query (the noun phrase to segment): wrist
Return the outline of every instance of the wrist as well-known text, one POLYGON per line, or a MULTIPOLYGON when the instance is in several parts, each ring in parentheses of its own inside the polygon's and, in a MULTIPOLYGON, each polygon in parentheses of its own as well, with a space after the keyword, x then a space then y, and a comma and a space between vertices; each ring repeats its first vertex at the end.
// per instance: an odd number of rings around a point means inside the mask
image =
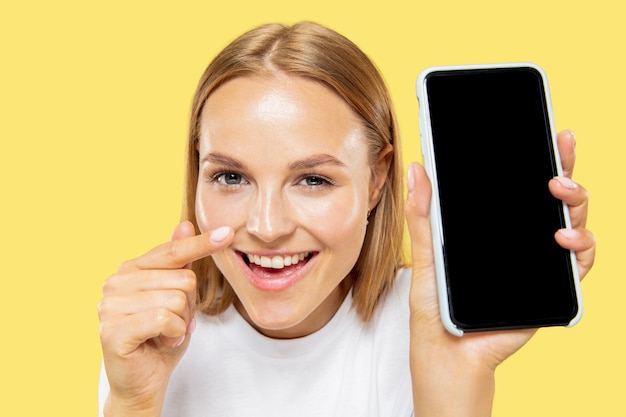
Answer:
POLYGON ((104 405, 103 413, 104 417, 160 417, 162 406, 161 401, 145 401, 143 402, 131 401, 116 397, 110 393, 104 405))
POLYGON ((458 417, 481 417, 490 416, 495 392, 495 380, 494 373, 488 370, 469 369, 461 364, 444 364, 422 366, 418 365, 412 366, 415 417, 428 417, 432 416, 443 417, 451 416, 458 417))
POLYGON ((486 364, 475 355, 443 347, 421 345, 411 348, 411 369, 413 386, 415 417, 428 417, 432 416, 443 417, 483 417, 491 415, 495 389, 495 367, 486 364))

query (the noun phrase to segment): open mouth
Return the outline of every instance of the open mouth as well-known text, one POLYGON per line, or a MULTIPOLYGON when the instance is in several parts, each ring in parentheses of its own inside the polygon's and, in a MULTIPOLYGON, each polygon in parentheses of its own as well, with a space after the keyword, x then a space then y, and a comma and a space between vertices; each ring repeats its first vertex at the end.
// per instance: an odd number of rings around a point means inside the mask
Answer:
POLYGON ((303 252, 296 254, 283 256, 279 255, 271 256, 264 256, 241 253, 244 261, 249 268, 254 269, 262 268, 268 270, 278 270, 277 271, 292 267, 301 266, 307 263, 313 256, 313 252, 303 252))
POLYGON ((288 288, 293 285, 305 276, 310 268, 311 262, 319 252, 305 252, 289 255, 275 255, 271 256, 250 254, 238 251, 242 263, 249 269, 249 273, 245 274, 252 285, 258 289, 265 291, 280 291, 288 288))

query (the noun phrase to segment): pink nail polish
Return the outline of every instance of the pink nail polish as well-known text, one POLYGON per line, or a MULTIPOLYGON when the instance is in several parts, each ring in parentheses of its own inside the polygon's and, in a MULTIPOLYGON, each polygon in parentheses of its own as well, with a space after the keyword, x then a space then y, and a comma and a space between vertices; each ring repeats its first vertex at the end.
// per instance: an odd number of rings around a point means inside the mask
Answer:
POLYGON ((175 348, 180 346, 181 345, 182 345, 185 340, 185 335, 183 335, 176 343, 174 346, 175 348))
POLYGON ((228 235, 230 232, 230 227, 225 226, 214 230, 211 234, 210 237, 213 242, 220 242, 224 240, 228 235))
POLYGON ((195 331, 196 327, 196 319, 197 318, 193 317, 189 324, 187 329, 187 333, 191 335, 195 331))
POLYGON ((562 176, 558 176, 554 178, 565 188, 572 190, 576 189, 579 186, 574 182, 570 179, 570 178, 562 176))
POLYGON ((579 237, 580 235, 581 234, 577 231, 573 229, 565 228, 567 229, 561 229, 559 230, 559 234, 568 239, 575 239, 579 237))
POLYGON ((407 187, 409 192, 411 192, 413 191, 415 186, 414 181, 413 172, 411 166, 409 166, 407 178, 407 187))

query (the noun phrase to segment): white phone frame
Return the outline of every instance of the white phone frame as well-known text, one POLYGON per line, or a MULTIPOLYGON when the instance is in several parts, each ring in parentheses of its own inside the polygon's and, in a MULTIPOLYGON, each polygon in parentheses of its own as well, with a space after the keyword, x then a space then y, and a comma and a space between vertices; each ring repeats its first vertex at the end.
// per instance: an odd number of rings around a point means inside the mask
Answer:
MULTIPOLYGON (((558 175, 563 175, 563 171, 559 152, 556 140, 556 133, 550 92, 545 71, 538 65, 528 62, 463 65, 435 66, 424 69, 418 76, 416 84, 416 93, 419 105, 419 125, 422 157, 425 169, 432 185, 432 195, 430 209, 430 219, 436 275, 438 298, 440 314, 443 325, 448 332, 456 336, 462 336, 465 332, 452 321, 447 291, 447 282, 444 264, 442 220, 440 214, 440 204, 437 179, 437 168, 434 159, 429 107, 428 102, 428 92, 426 86, 426 79, 429 74, 442 71, 492 69, 505 68, 531 68, 539 72, 542 78, 546 99, 550 129, 558 175)), ((575 252, 570 251, 575 289, 578 307, 577 315, 564 327, 571 327, 580 321, 583 313, 582 293, 575 252)), ((563 210, 566 227, 571 228, 571 222, 567 205, 563 202, 563 210)))

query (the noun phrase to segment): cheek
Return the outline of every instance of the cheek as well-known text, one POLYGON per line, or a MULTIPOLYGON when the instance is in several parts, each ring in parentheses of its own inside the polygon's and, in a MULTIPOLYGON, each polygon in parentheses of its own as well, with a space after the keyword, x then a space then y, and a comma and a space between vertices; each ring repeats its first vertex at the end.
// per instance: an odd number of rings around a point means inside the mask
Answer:
POLYGON ((350 191, 338 193, 327 197, 300 199, 292 204, 301 223, 306 225, 306 227, 328 246, 336 247, 343 246, 347 247, 356 245, 360 248, 365 231, 366 223, 367 201, 364 193, 359 190, 350 190, 350 191), (353 245, 346 243, 355 243, 353 245))
POLYGON ((236 230, 239 227, 246 221, 246 216, 245 205, 240 202, 234 202, 213 193, 204 192, 200 186, 196 195, 196 201, 195 212, 199 230, 203 233, 224 226, 229 226, 236 230))

